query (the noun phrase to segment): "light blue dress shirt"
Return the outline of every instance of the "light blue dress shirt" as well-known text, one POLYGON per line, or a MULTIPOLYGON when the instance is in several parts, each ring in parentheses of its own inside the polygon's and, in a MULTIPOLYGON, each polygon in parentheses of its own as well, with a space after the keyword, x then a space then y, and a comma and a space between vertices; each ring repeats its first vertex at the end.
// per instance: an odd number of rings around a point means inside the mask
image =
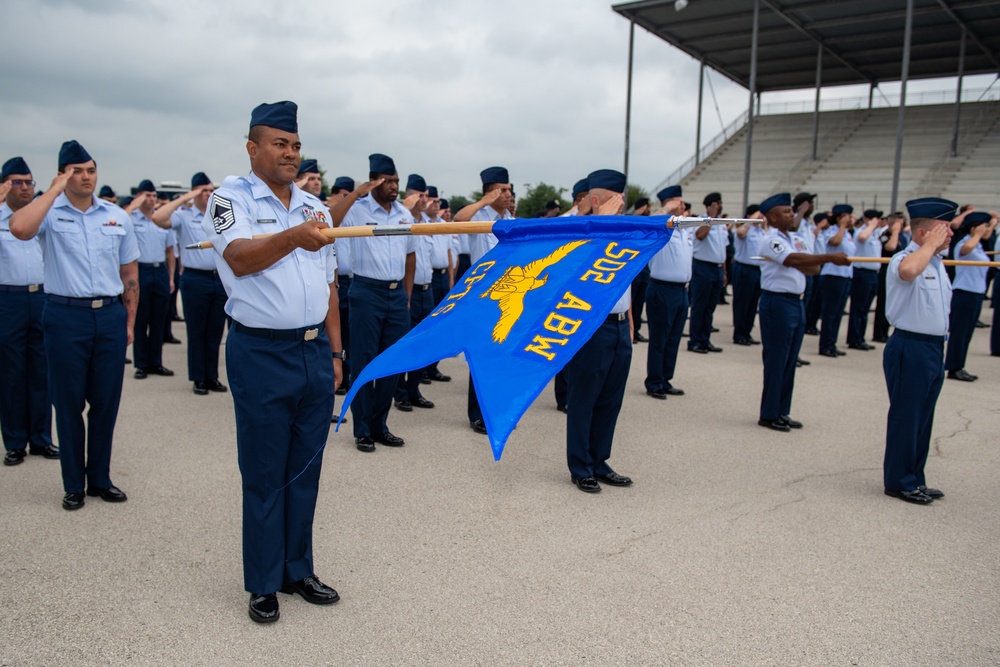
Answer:
POLYGON ((801 238, 810 254, 816 254, 816 225, 807 217, 800 220, 798 231, 792 233, 801 238))
MULTIPOLYGON (((853 256, 880 258, 882 255, 882 244, 880 240, 880 236, 884 227, 879 227, 874 229, 869 237, 866 241, 862 242, 856 238, 862 228, 856 229, 854 237, 856 248, 853 256)), ((853 267, 878 272, 881 267, 881 263, 874 263, 859 262, 853 264, 853 267)))
POLYGON ((144 215, 140 209, 135 209, 131 216, 140 255, 138 260, 140 264, 164 264, 166 257, 166 249, 171 246, 170 230, 159 227, 150 219, 144 215))
MULTIPOLYGON (((822 252, 827 253, 843 252, 849 256, 856 256, 856 245, 850 229, 845 230, 841 243, 837 246, 830 245, 829 241, 839 232, 839 227, 832 225, 821 232, 818 245, 825 249, 822 252)), ((846 266, 840 266, 836 265, 831 262, 827 262, 821 267, 820 275, 829 275, 848 278, 852 278, 854 268, 850 265, 846 266)))
POLYGON ((648 264, 650 271, 650 277, 659 280, 678 283, 689 283, 692 276, 692 259, 694 232, 691 228, 674 229, 667 244, 652 257, 648 264))
POLYGON ((13 212, 5 201, 0 206, 0 285, 17 286, 39 285, 44 282, 44 264, 42 247, 37 236, 25 242, 14 237, 9 227, 9 222, 13 212))
MULTIPOLYGON (((451 248, 453 241, 452 235, 443 234, 426 237, 431 241, 431 264, 433 269, 447 269, 449 265, 448 253, 451 248)), ((424 222, 432 223, 445 222, 440 218, 431 220, 424 215, 424 222)))
POLYGON ((205 249, 186 250, 185 248, 189 245, 211 240, 207 235, 203 226, 205 214, 194 207, 182 207, 175 211, 170 218, 172 229, 176 234, 181 248, 181 258, 183 266, 194 269, 210 271, 216 270, 215 253, 205 249))
MULTIPOLYGON (((986 294, 986 282, 988 267, 970 266, 955 266, 955 278, 952 289, 959 289, 973 293, 986 294)), ((971 237, 967 234, 955 247, 955 259, 970 261, 990 261, 981 244, 977 244, 973 250, 968 255, 960 255, 960 249, 971 237)))
MULTIPOLYGON (((400 281, 404 278, 407 253, 416 251, 415 237, 401 236, 384 236, 380 237, 348 238, 338 240, 346 247, 352 274, 377 280, 392 281, 400 281)), ((358 226, 377 226, 413 224, 412 214, 398 201, 394 201, 387 212, 370 194, 358 199, 351 207, 345 216, 341 226, 345 227, 358 226)))
POLYGON ((750 224, 745 239, 740 239, 739 235, 734 233, 734 261, 747 265, 761 267, 763 261, 750 259, 756 255, 765 234, 760 224, 750 224))
MULTIPOLYGON (((473 234, 467 235, 469 242, 469 249, 471 264, 474 265, 480 261, 491 249, 497 245, 498 241, 497 237, 491 233, 484 234, 473 234)), ((473 215, 470 222, 496 221, 498 219, 510 219, 513 217, 506 208, 501 214, 491 206, 485 206, 473 215)))
POLYGON ((761 288, 766 291, 799 295, 804 293, 806 286, 806 276, 798 269, 785 266, 784 262, 790 254, 797 253, 809 254, 805 241, 797 234, 786 235, 777 229, 771 229, 762 237, 756 253, 771 260, 762 262, 761 269, 761 288))
POLYGON ((725 225, 710 225, 710 231, 704 240, 698 240, 696 235, 694 238, 693 245, 693 255, 694 259, 717 264, 723 264, 726 259, 726 250, 729 240, 728 232, 725 225))
POLYGON ((303 191, 293 184, 290 205, 288 210, 263 181, 252 173, 245 177, 228 177, 209 201, 202 225, 216 250, 219 274, 228 296, 225 310, 233 319, 249 327, 279 329, 295 329, 320 324, 325 320, 328 310, 330 291, 329 284, 335 281, 335 268, 331 246, 326 246, 316 253, 297 248, 270 267, 253 274, 236 277, 223 256, 229 244, 238 239, 251 239, 254 234, 278 233, 309 220, 330 223, 329 212, 319 199, 303 191))
POLYGON ((45 260, 45 287, 47 293, 72 298, 87 298, 117 296, 124 292, 120 274, 121 266, 139 259, 139 251, 131 217, 120 207, 95 197, 86 211, 82 212, 72 206, 65 194, 61 192, 39 226, 38 234, 45 260))
POLYGON ((930 335, 942 336, 948 334, 952 287, 939 255, 935 255, 921 274, 911 281, 904 281, 899 276, 899 265, 904 258, 921 247, 912 241, 906 248, 892 257, 888 269, 886 283, 886 317, 893 326, 906 331, 930 335))

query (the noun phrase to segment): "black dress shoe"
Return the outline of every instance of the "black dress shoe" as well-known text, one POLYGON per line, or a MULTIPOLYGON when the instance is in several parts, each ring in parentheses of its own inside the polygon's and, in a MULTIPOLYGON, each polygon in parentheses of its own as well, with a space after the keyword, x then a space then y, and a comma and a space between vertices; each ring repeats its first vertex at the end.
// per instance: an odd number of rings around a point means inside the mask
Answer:
POLYGON ((356 446, 359 451, 366 452, 375 452, 375 446, 374 441, 371 437, 365 436, 361 437, 356 437, 356 446))
POLYGON ((709 328, 711 333, 716 333, 720 332, 720 329, 716 327, 713 326, 709 328))
POLYGON ((57 446, 51 445, 43 447, 29 447, 28 451, 30 455, 41 456, 47 459, 60 459, 60 452, 57 446))
POLYGON ((185 320, 181 317, 177 316, 173 316, 171 319, 172 322, 184 322, 185 320))
POLYGON ((22 448, 20 449, 8 450, 5 455, 3 462, 5 466, 14 466, 24 462, 26 455, 26 450, 22 448))
POLYGON ((426 385, 430 385, 432 382, 430 378, 425 376, 420 379, 419 384, 426 385))
POLYGON ((885 495, 897 498, 907 502, 923 505, 927 505, 933 502, 933 499, 929 496, 918 490, 906 491, 897 491, 885 489, 885 495))
POLYGON ((439 370, 435 370, 429 373, 428 376, 431 380, 438 382, 447 382, 451 381, 452 377, 442 374, 439 370))
POLYGON ((130 358, 126 358, 125 360, 125 364, 128 365, 132 364, 132 360, 130 358))
POLYGON ((688 351, 697 353, 702 354, 708 354, 709 351, 707 347, 702 345, 697 345, 695 346, 689 346, 688 351))
POLYGON ((796 363, 797 366, 806 366, 811 365, 811 361, 800 359, 802 358, 797 358, 796 363))
POLYGON ((646 394, 654 398, 661 400, 667 400, 667 395, 664 391, 660 390, 655 390, 647 389, 646 394))
POLYGON ((799 429, 803 428, 803 424, 801 422, 791 419, 788 415, 781 417, 780 421, 781 421, 788 425, 792 429, 799 429))
POLYGON ((836 358, 839 356, 836 351, 832 350, 820 350, 819 355, 825 357, 836 358))
POLYGON ((85 502, 85 497, 83 493, 66 493, 62 501, 62 508, 69 511, 77 510, 84 506, 85 502))
POLYGON ((324 584, 313 575, 302 580, 294 582, 287 583, 282 587, 281 592, 287 594, 292 594, 297 593, 303 597, 309 603, 322 605, 335 603, 339 601, 340 597, 336 590, 324 584))
POLYGON ((193 393, 197 395, 206 395, 209 393, 205 381, 195 381, 193 384, 193 393))
POLYGON ((106 488, 102 488, 88 487, 86 494, 89 496, 96 496, 107 502, 115 503, 127 501, 127 497, 125 493, 113 485, 106 488))
POLYGON ((633 341, 634 343, 639 342, 648 342, 649 339, 641 333, 637 332, 634 337, 633 341))
POLYGON ((145 371, 150 375, 157 375, 167 377, 173 376, 174 372, 170 369, 166 368, 162 366, 148 367, 145 371))
POLYGON ((349 386, 347 389, 343 386, 341 386, 336 389, 335 394, 341 396, 346 395, 349 390, 349 386))
POLYGON ((487 434, 487 430, 483 419, 477 419, 479 420, 470 421, 470 428, 477 433, 482 434, 487 434))
POLYGON ((708 343, 704 347, 710 352, 717 353, 721 353, 723 350, 723 348, 718 347, 712 344, 713 343, 708 343))
POLYGON ((789 432, 792 428, 781 419, 775 420, 759 419, 758 424, 759 426, 766 427, 779 432, 789 432))
POLYGON ((146 370, 141 368, 136 368, 134 375, 135 379, 145 379, 148 374, 146 370))
POLYGON ((394 404, 397 409, 404 412, 412 412, 413 406, 410 401, 404 401, 395 401, 394 404))
POLYGON ((760 345, 761 343, 761 341, 754 339, 751 337, 749 340, 750 344, 753 345, 760 345))
POLYGON ((819 335, 820 332, 819 332, 818 328, 814 327, 806 327, 804 331, 805 335, 819 335))
MULTIPOLYGON (((331 424, 335 424, 339 422, 339 415, 335 413, 331 417, 331 424)), ((347 419, 346 415, 341 423, 346 424, 348 423, 348 417, 347 419)))
POLYGON ((970 382, 974 381, 978 378, 968 373, 963 369, 960 369, 956 371, 948 371, 947 378, 961 381, 970 382))
POLYGON ((888 342, 888 338, 877 337, 873 338, 873 342, 880 343, 884 344, 888 342))
POLYGON ((975 324, 975 328, 989 328, 990 325, 989 325, 985 323, 980 320, 977 320, 975 324))
POLYGON ((250 619, 257 623, 272 623, 278 620, 280 616, 279 604, 275 593, 267 594, 251 594, 249 602, 249 607, 248 611, 250 619))
POLYGON ((624 476, 613 471, 605 475, 595 475, 596 479, 609 485, 623 487, 632 485, 633 482, 631 478, 624 476))
POLYGON ((434 403, 428 400, 423 397, 419 397, 411 402, 413 407, 417 407, 426 409, 430 409, 435 407, 434 403))
POLYGON ((394 435, 388 431, 371 436, 373 440, 385 446, 394 447, 402 447, 406 442, 400 437, 394 435))
POLYGON ((669 395, 674 396, 682 396, 685 394, 684 390, 674 387, 668 382, 663 389, 663 392, 669 395))
POLYGON ((746 346, 751 346, 752 344, 749 339, 733 339, 733 343, 737 345, 746 346))
POLYGON ((601 487, 596 478, 592 476, 581 478, 572 480, 572 482, 582 491, 589 493, 597 493, 601 492, 601 487))
POLYGON ((869 351, 876 348, 872 346, 862 343, 863 344, 852 345, 848 345, 848 348, 851 349, 863 351, 869 351))
POLYGON ((556 409, 561 412, 563 413, 567 413, 567 406, 565 405, 557 405, 556 409))
POLYGON ((205 382, 207 388, 211 391, 221 393, 225 393, 229 390, 225 385, 218 381, 218 379, 210 379, 205 382))
POLYGON ((918 486, 916 489, 933 500, 935 500, 943 498, 945 494, 941 491, 937 489, 932 488, 925 486, 918 486))
POLYGON ((837 357, 838 356, 846 356, 847 354, 848 353, 842 351, 842 350, 836 348, 833 350, 837 357))
POLYGON ((172 337, 166 338, 164 339, 164 343, 171 344, 181 344, 181 340, 175 337, 171 336, 172 337))

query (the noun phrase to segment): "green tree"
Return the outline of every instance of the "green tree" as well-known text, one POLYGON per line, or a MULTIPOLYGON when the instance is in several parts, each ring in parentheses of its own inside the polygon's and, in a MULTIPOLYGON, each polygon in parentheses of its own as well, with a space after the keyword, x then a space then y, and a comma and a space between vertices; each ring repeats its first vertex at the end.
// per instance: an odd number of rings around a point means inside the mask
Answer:
POLYGON ((527 185, 527 192, 517 195, 517 202, 518 218, 530 218, 545 210, 545 204, 549 201, 554 200, 560 205, 560 212, 564 212, 570 208, 573 202, 564 199, 563 194, 567 192, 566 188, 552 186, 543 182, 533 185, 527 185))
POLYGON ((453 215, 466 206, 476 201, 461 195, 455 195, 444 198, 448 199, 449 205, 453 215))
POLYGON ((649 193, 645 189, 637 185, 632 184, 628 184, 626 188, 625 197, 625 205, 626 209, 632 207, 637 200, 641 198, 649 198, 649 193))

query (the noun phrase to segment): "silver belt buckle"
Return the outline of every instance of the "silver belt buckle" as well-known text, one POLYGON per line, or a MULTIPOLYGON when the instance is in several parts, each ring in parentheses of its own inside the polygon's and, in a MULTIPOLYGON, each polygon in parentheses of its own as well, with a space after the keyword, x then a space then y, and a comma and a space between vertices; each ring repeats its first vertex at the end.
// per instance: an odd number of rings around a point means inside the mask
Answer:
POLYGON ((40 286, 36 284, 31 284, 33 285, 28 285, 28 292, 31 293, 38 292, 40 287, 40 286))
POLYGON ((422 291, 426 291, 428 290, 430 286, 429 284, 426 284, 420 287, 422 291))
POLYGON ((395 282, 390 282, 388 286, 388 289, 393 290, 397 288, 398 286, 398 282, 393 281, 395 282))
POLYGON ((306 330, 304 334, 304 340, 308 341, 316 339, 318 336, 318 328, 312 328, 306 330))
POLYGON ((104 303, 103 299, 96 299, 91 302, 91 308, 94 309, 99 309, 103 307, 104 303))

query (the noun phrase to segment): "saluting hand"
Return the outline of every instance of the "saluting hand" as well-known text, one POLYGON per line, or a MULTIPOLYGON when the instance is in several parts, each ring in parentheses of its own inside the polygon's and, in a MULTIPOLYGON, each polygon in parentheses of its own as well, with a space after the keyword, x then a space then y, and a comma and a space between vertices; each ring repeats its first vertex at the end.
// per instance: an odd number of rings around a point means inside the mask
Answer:
POLYGON ((68 182, 74 173, 72 169, 67 168, 67 170, 58 174, 53 178, 50 189, 57 193, 63 192, 68 182))
POLYGON ((358 198, 366 196, 373 190, 380 186, 384 182, 385 178, 377 178, 379 179, 372 180, 357 186, 356 190, 358 193, 358 198))
POLYGON ((403 203, 404 207, 416 216, 421 211, 416 207, 421 197, 421 193, 414 193, 404 198, 403 203))
POLYGON ((934 248, 938 248, 948 243, 950 236, 950 228, 948 223, 943 222, 933 226, 928 232, 925 238, 924 245, 934 248))
POLYGON ((12 187, 10 180, 0 183, 0 200, 5 199, 7 195, 10 191, 12 187))
POLYGON ((326 224, 314 221, 306 221, 288 230, 296 246, 305 250, 313 252, 317 251, 324 247, 333 243, 334 239, 327 236, 320 231, 329 227, 326 224))
POLYGON ((484 206, 489 206, 495 203, 502 193, 503 189, 498 188, 484 194, 480 201, 484 206))
POLYGON ((598 207, 597 214, 600 215, 618 215, 622 210, 624 206, 624 197, 620 194, 615 194, 598 207))

